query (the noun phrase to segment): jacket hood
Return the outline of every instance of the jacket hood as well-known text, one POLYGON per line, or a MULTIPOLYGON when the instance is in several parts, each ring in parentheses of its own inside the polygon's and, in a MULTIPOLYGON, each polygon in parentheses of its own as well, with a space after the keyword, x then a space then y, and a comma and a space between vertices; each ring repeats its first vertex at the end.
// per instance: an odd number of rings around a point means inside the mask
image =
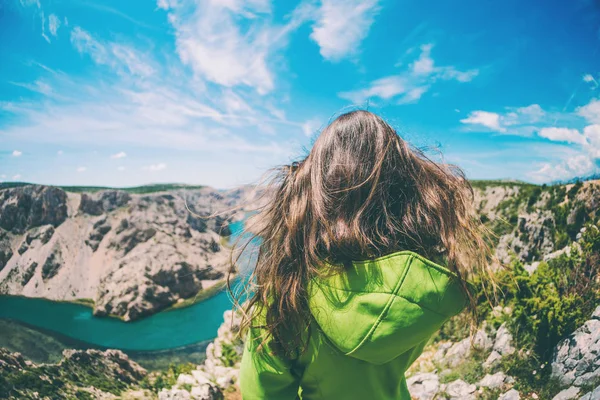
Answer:
POLYGON ((375 364, 384 364, 407 352, 431 336, 451 317, 459 313, 466 306, 466 299, 456 275, 449 270, 413 252, 402 251, 371 260, 355 262, 344 273, 322 278, 314 278, 309 287, 311 312, 320 329, 334 346, 346 355, 375 364))

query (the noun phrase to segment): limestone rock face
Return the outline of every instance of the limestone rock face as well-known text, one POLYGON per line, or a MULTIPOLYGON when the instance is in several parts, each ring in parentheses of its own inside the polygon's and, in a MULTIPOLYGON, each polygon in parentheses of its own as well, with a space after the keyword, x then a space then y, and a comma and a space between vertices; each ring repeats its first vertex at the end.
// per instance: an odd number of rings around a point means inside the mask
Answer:
POLYGON ((33 227, 49 224, 57 227, 67 219, 67 196, 65 192, 59 188, 39 185, 29 185, 25 186, 0 190, 0 227, 7 231, 14 233, 22 233, 33 227))
POLYGON ((181 189, 145 194, 133 194, 120 190, 107 190, 91 193, 70 193, 58 188, 34 185, 0 190, 0 293, 63 300, 83 298, 94 300, 96 315, 116 315, 128 320, 134 320, 166 308, 183 299, 190 298, 221 280, 229 269, 229 249, 221 245, 223 236, 230 234, 228 224, 243 217, 245 201, 249 207, 255 193, 254 187, 227 192, 207 188, 195 189, 181 189), (218 217, 208 218, 218 212, 218 217))
POLYGON ((126 205, 131 199, 131 195, 124 191, 116 190, 107 190, 92 194, 82 193, 81 198, 79 209, 82 212, 91 215, 98 216, 126 205))
POLYGON ((551 253, 554 249, 554 244, 552 234, 552 228, 554 225, 554 219, 551 213, 546 210, 542 211, 538 210, 531 213, 524 213, 519 215, 516 229, 510 234, 502 236, 497 247, 496 252, 499 259, 505 263, 509 263, 512 254, 516 255, 518 259, 524 262, 529 262, 541 259, 543 255, 551 253))
POLYGON ((589 320, 572 334, 557 345, 552 362, 552 374, 561 381, 564 385, 585 386, 597 383, 600 379, 600 305, 589 320))

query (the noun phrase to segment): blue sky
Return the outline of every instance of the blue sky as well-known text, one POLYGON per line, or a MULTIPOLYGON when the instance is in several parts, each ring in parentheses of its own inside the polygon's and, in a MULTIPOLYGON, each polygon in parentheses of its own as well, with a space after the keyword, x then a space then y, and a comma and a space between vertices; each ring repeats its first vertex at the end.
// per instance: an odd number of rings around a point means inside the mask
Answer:
POLYGON ((184 182, 226 187, 255 181, 269 168, 304 155, 317 132, 339 113, 363 106, 382 115, 413 145, 440 149, 445 160, 460 165, 472 179, 514 178, 534 182, 549 182, 597 173, 600 165, 600 106, 598 83, 600 79, 600 8, 591 0, 561 1, 457 1, 325 0, 317 1, 219 0, 97 1, 89 0, 8 0, 0 3, 0 179, 54 184, 127 186, 155 182, 184 182))

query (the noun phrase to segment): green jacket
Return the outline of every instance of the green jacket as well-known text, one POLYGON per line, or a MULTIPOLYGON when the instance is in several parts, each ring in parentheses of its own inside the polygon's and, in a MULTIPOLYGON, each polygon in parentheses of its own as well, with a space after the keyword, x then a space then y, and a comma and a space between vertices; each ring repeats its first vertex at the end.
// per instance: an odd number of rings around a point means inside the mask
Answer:
POLYGON ((300 398, 304 400, 323 399, 366 399, 381 400, 390 399, 410 400, 404 374, 417 358, 430 338, 448 319, 462 310, 466 302, 457 277, 451 271, 413 252, 402 251, 372 260, 356 262, 342 274, 313 280, 309 288, 311 313, 314 318, 307 350, 299 359, 291 361, 275 356, 268 345, 257 351, 261 331, 258 327, 249 330, 240 371, 240 387, 244 400, 267 399, 283 400, 300 398))

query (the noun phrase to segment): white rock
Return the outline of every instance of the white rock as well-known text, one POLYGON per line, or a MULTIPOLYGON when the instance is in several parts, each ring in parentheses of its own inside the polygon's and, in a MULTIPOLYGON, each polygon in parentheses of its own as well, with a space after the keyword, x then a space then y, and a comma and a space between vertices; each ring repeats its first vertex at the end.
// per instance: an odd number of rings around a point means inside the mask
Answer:
POLYGON ((407 385, 413 399, 422 400, 433 400, 440 390, 439 377, 433 373, 418 373, 407 379, 407 385))
POLYGON ((192 385, 192 386, 197 384, 197 380, 192 375, 184 374, 180 374, 177 379, 177 385, 192 385))
POLYGON ((496 388, 500 388, 504 384, 507 379, 507 377, 504 373, 500 371, 492 375, 486 374, 480 381, 477 385, 481 387, 496 388))
POLYGON ((580 390, 578 387, 572 386, 566 389, 565 389, 560 392, 555 396, 554 396, 552 400, 569 400, 578 398, 578 393, 579 395, 580 390))
POLYGON ((444 363, 454 367, 463 362, 471 353, 471 349, 474 348, 480 350, 488 350, 493 346, 493 342, 487 335, 483 329, 479 329, 472 338, 466 338, 461 341, 454 344, 448 349, 443 358, 444 363))
POLYGON ((158 396, 159 400, 190 400, 191 396, 189 392, 185 390, 179 389, 173 389, 169 390, 165 389, 163 389, 159 392, 158 396))
POLYGON ((193 377, 196 381, 198 385, 209 384, 212 382, 210 380, 203 371, 197 370, 192 370, 191 373, 193 377))
POLYGON ((520 395, 518 391, 514 389, 512 389, 507 392, 499 396, 498 400, 520 400, 520 395))
POLYGON ((220 400, 223 398, 222 394, 218 389, 211 385, 205 384, 207 385, 198 386, 191 388, 191 398, 194 400, 220 400))
POLYGON ((468 383, 460 379, 450 382, 446 387, 445 392, 450 395, 451 399, 462 399, 466 400, 471 399, 476 399, 474 394, 477 389, 476 385, 468 383))
POLYGON ((564 385, 570 385, 583 386, 594 384, 600 377, 600 319, 596 319, 596 315, 600 314, 600 310, 596 309, 593 318, 587 321, 567 338, 559 343, 555 348, 554 355, 552 362, 552 376, 558 379, 564 385))
POLYGON ((499 328, 496 334, 494 342, 493 349, 502 355, 507 355, 515 353, 515 348, 512 346, 513 336, 508 330, 504 322, 499 328))
POLYGON ((501 360, 502 356, 501 354, 494 350, 489 355, 483 365, 484 368, 489 368, 495 365, 501 360))

